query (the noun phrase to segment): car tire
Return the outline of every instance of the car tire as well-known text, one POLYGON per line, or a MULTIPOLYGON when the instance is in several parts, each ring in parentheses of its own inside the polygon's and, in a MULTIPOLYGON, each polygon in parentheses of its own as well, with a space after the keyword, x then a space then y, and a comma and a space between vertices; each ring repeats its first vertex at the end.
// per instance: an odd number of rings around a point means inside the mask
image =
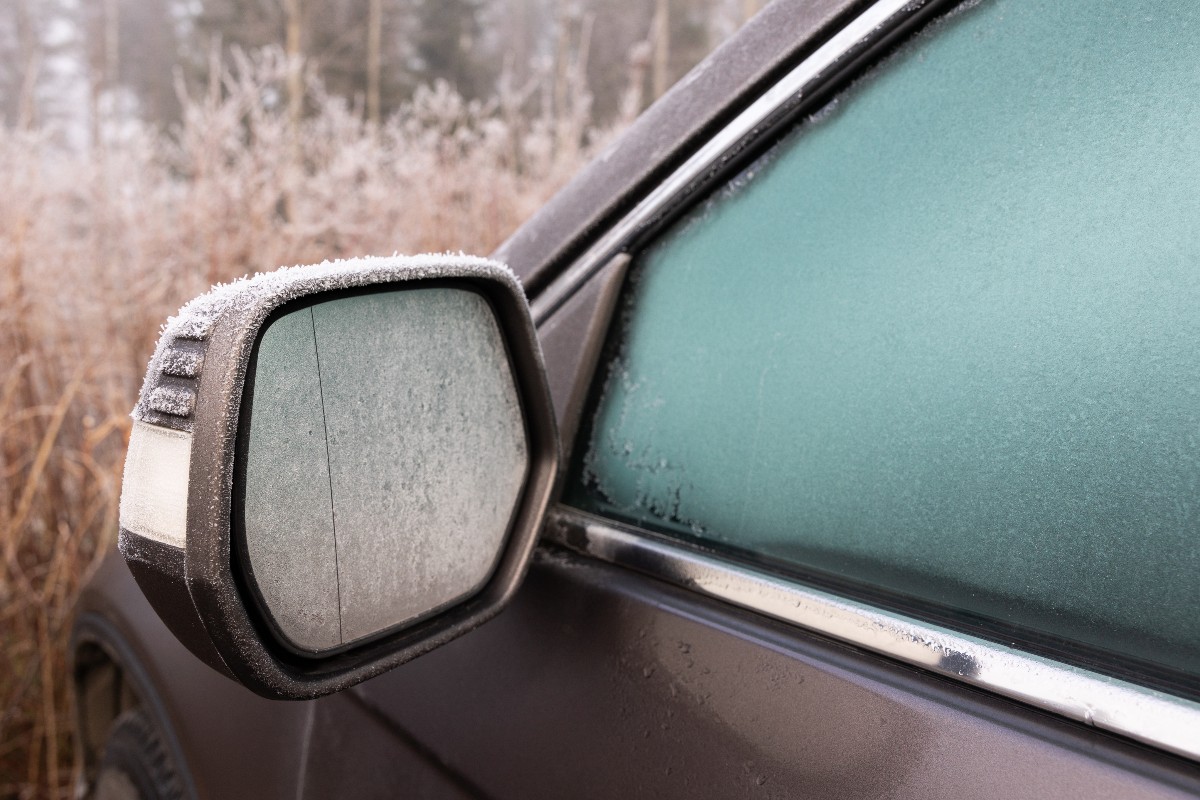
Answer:
POLYGON ((134 709, 121 714, 110 727, 93 794, 93 800, 181 800, 184 796, 181 782, 170 756, 162 734, 141 709, 134 709))

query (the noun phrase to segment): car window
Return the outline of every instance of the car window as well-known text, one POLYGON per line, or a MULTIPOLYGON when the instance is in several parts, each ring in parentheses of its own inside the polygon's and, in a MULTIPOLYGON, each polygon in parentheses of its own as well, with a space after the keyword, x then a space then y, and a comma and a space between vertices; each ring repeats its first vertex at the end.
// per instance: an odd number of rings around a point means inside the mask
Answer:
POLYGON ((688 215, 637 258, 576 454, 565 499, 579 508, 693 541, 800 576, 845 583, 1012 638, 1076 646, 1193 680, 1200 672, 1200 95, 1200 6, 1185 1, 1136 6, 989 0, 932 26, 688 215))

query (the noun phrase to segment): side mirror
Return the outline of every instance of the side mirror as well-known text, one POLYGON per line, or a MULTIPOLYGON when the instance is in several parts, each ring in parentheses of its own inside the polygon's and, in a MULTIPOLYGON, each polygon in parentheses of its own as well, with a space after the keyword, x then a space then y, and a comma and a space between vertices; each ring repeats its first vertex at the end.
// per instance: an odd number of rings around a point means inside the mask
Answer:
POLYGON ((151 604, 180 640, 208 664, 268 697, 306 698, 328 693, 367 679, 463 634, 497 613, 519 585, 534 546, 558 466, 558 441, 541 355, 523 292, 512 272, 490 261, 444 256, 368 259, 281 270, 222 286, 191 302, 165 326, 136 406, 121 500, 119 548, 151 604))

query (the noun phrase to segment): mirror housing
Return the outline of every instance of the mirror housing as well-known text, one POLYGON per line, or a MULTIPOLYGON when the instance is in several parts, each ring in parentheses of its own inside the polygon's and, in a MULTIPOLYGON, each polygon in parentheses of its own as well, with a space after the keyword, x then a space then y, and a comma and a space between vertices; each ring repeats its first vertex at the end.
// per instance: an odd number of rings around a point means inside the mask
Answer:
POLYGON ((520 584, 537 538, 560 460, 557 434, 539 346, 523 292, 514 274, 495 262, 464 257, 425 256, 355 260, 284 269, 218 287, 188 304, 164 327, 136 406, 121 502, 119 549, 152 606, 180 641, 209 665, 267 697, 311 699, 368 679, 467 632, 498 613, 520 584), (310 344, 325 355, 316 373, 304 361, 310 344))

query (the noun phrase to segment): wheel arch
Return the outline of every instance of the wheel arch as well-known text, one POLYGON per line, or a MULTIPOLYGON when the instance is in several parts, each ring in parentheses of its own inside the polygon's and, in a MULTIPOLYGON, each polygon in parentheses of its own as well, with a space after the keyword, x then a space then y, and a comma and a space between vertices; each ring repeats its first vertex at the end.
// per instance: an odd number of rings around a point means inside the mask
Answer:
POLYGON ((266 800, 294 800, 302 783, 312 714, 312 702, 265 700, 205 665, 180 644, 150 606, 115 548, 110 552, 79 596, 69 649, 69 672, 76 694, 75 715, 78 762, 89 790, 103 752, 104 736, 113 720, 131 704, 139 705, 161 732, 183 782, 186 798, 252 796, 266 800))
POLYGON ((130 644, 109 620, 95 611, 85 611, 79 615, 73 627, 70 649, 70 672, 74 693, 76 756, 83 782, 83 796, 90 796, 111 725, 123 712, 138 708, 151 720, 162 736, 177 772, 186 797, 197 798, 197 792, 176 729, 162 700, 130 644))

